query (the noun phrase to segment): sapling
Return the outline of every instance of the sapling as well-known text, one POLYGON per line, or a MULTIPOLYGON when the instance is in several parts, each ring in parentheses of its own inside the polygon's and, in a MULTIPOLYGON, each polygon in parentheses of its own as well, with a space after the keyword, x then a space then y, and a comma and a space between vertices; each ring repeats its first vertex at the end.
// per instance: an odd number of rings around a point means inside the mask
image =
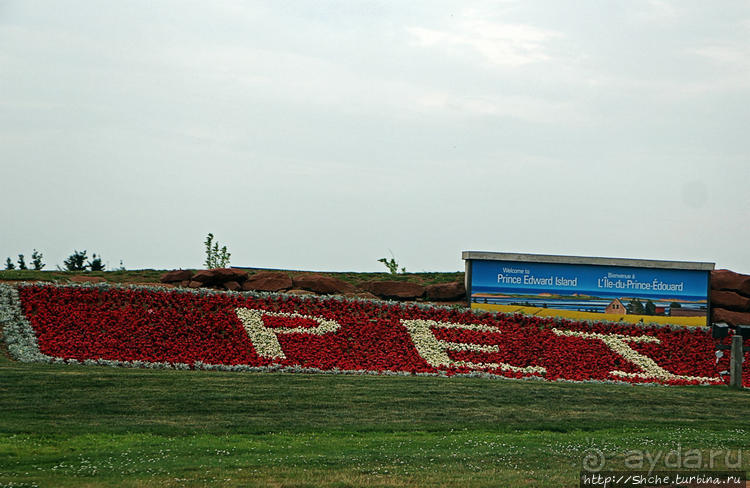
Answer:
POLYGON ((220 268, 228 267, 230 260, 231 253, 227 252, 227 245, 220 248, 218 242, 214 242, 214 236, 212 233, 208 233, 206 240, 204 241, 206 256, 205 265, 207 269, 220 268))
MULTIPOLYGON (((390 254, 391 252, 391 259, 383 258, 378 259, 378 261, 384 264, 388 269, 391 274, 398 274, 399 270, 399 263, 396 261, 392 251, 389 249, 390 254)), ((401 273, 406 273, 406 268, 401 266, 401 273)))

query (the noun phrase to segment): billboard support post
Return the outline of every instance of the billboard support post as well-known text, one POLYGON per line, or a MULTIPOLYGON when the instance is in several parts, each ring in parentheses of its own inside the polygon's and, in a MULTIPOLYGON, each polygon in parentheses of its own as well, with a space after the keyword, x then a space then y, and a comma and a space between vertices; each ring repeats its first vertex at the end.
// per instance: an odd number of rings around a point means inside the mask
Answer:
POLYGON ((736 334, 732 337, 730 363, 730 387, 738 389, 743 389, 742 380, 742 365, 744 357, 743 346, 743 338, 740 334, 736 334))

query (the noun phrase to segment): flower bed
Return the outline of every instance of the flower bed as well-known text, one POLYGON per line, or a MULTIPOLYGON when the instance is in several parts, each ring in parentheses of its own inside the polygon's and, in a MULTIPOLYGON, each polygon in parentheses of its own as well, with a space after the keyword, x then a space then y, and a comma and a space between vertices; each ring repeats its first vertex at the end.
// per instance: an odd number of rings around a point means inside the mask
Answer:
POLYGON ((707 328, 641 326, 567 321, 517 315, 506 315, 387 302, 265 294, 202 292, 141 287, 24 285, 16 289, 0 285, 0 317, 11 354, 24 361, 77 362, 116 365, 261 371, 266 370, 391 374, 478 375, 557 380, 676 384, 724 384, 717 371, 728 368, 726 356, 716 363, 715 345, 707 328))

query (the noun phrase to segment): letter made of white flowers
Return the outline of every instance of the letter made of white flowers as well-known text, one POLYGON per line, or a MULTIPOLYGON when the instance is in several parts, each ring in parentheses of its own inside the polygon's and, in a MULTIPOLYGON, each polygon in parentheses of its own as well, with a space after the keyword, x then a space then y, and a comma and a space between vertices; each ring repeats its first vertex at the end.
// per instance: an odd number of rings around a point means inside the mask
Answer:
POLYGON ((274 359, 282 359, 286 357, 282 349, 277 336, 279 334, 305 334, 322 335, 337 331, 341 326, 338 322, 320 317, 310 316, 293 313, 270 312, 245 308, 238 308, 236 312, 244 327, 258 355, 265 358, 274 359), (315 321, 318 325, 314 327, 276 328, 267 328, 262 320, 263 315, 308 319, 315 321))
POLYGON ((604 334, 565 330, 553 328, 552 332, 559 336, 575 337, 600 340, 612 350, 619 355, 635 365, 643 371, 639 373, 631 373, 618 370, 610 371, 611 375, 619 377, 668 380, 680 380, 704 382, 718 382, 720 378, 690 376, 673 374, 660 366, 652 359, 632 349, 627 343, 661 343, 658 338, 647 335, 632 336, 619 334, 604 334))
POLYGON ((491 369, 498 369, 529 374, 542 374, 546 372, 545 367, 537 366, 519 367, 504 363, 475 363, 467 361, 456 361, 450 358, 447 351, 451 350, 456 351, 498 352, 498 345, 486 345, 470 343, 459 343, 440 340, 436 338, 432 331, 433 328, 459 329, 498 333, 500 329, 479 324, 465 324, 445 322, 440 322, 429 320, 401 320, 402 324, 406 327, 419 354, 429 364, 434 367, 446 366, 451 367, 466 367, 474 369, 484 368, 491 369))

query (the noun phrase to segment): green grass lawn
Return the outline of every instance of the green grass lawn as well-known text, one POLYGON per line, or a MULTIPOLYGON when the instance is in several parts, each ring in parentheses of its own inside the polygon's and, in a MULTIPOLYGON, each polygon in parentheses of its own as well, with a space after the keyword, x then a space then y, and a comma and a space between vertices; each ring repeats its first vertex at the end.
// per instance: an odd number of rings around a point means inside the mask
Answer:
POLYGON ((715 449, 714 468, 720 468, 741 456, 744 471, 750 464, 750 432, 746 428, 750 414, 750 394, 721 387, 653 387, 456 378, 310 375, 141 370, 15 363, 0 357, 0 486, 80 487, 213 486, 312 486, 460 486, 576 486, 584 455, 602 452, 607 468, 618 468, 634 461, 632 450, 641 450, 652 457, 698 449, 706 462, 715 449))

